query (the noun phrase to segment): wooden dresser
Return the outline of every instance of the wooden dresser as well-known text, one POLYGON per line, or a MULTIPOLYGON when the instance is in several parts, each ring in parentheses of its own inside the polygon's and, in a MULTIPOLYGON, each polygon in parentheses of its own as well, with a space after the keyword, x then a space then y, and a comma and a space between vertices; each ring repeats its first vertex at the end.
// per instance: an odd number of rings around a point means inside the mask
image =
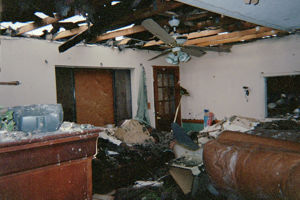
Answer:
POLYGON ((0 143, 0 199, 3 200, 92 200, 92 174, 91 161, 96 152, 98 134, 101 130, 97 129, 89 129, 79 132, 60 133, 50 134, 46 134, 45 136, 13 142, 0 143))

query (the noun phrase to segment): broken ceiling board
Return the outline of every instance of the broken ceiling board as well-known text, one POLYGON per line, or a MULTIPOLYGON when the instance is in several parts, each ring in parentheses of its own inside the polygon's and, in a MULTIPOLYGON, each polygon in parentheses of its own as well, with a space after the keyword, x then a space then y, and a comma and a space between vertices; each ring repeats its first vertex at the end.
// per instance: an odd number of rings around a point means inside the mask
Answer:
POLYGON ((300 14, 299 10, 300 6, 300 0, 279 1, 281 0, 267 0, 261 1, 256 5, 250 4, 246 4, 241 0, 226 0, 228 1, 220 0, 177 0, 177 1, 193 6, 213 12, 232 17, 238 19, 246 21, 263 26, 270 27, 276 29, 288 31, 292 31, 300 27, 300 14))
POLYGON ((103 34, 99 36, 95 39, 95 42, 99 42, 105 40, 111 39, 116 37, 123 36, 131 35, 137 33, 139 33, 147 30, 142 26, 140 25, 135 25, 137 26, 134 26, 130 28, 125 29, 111 32, 103 34))
MULTIPOLYGON (((221 32, 225 32, 224 31, 223 29, 219 29, 215 30, 207 30, 198 32, 194 32, 189 34, 185 34, 183 35, 188 37, 188 39, 192 39, 202 37, 208 36, 215 35, 221 32)), ((164 42, 160 40, 158 41, 153 40, 148 42, 143 46, 145 47, 149 47, 151 46, 164 44, 164 42)))
POLYGON ((237 31, 225 34, 222 34, 214 36, 199 38, 197 39, 189 40, 184 44, 189 45, 193 45, 201 43, 213 41, 218 40, 222 40, 230 38, 234 38, 241 37, 246 35, 250 35, 258 33, 264 33, 262 32, 272 31, 272 29, 271 28, 263 27, 257 27, 255 28, 254 28, 242 31, 237 31))
POLYGON ((57 22, 60 20, 59 18, 47 17, 43 19, 41 19, 41 21, 30 23, 21 27, 17 29, 17 35, 21 35, 22 34, 33 30, 50 24, 57 22))
MULTIPOLYGON (((84 30, 78 33, 78 34, 74 36, 70 39, 66 41, 66 42, 59 46, 59 51, 60 53, 65 51, 70 48, 74 46, 82 41, 87 37, 88 33, 88 29, 84 30)), ((94 25, 89 26, 91 27, 94 25)))
POLYGON ((82 32, 88 29, 88 26, 86 25, 82 25, 84 26, 81 26, 77 28, 73 29, 60 32, 52 39, 54 40, 58 40, 64 38, 73 36, 82 32))
POLYGON ((196 44, 198 46, 205 46, 214 45, 223 44, 227 43, 240 42, 248 40, 256 39, 264 37, 269 36, 275 35, 282 32, 283 31, 273 30, 272 31, 268 31, 261 33, 257 33, 246 35, 239 37, 229 38, 221 40, 217 40, 205 42, 196 44))
POLYGON ((178 168, 176 167, 171 167, 169 171, 171 175, 179 186, 185 195, 191 192, 192 191, 193 181, 194 177, 190 170, 178 168))
POLYGON ((89 29, 92 31, 88 32, 87 30, 80 33, 72 38, 61 45, 59 47, 59 52, 63 52, 74 46, 83 40, 87 38, 92 34, 96 34, 96 31, 99 35, 102 31, 109 29, 107 30, 114 28, 119 28, 121 24, 126 25, 127 25, 137 20, 143 19, 165 11, 177 8, 183 5, 182 3, 170 1, 164 1, 163 3, 159 3, 155 9, 155 6, 153 5, 144 9, 136 10, 138 11, 133 11, 129 14, 121 17, 121 18, 112 19, 114 23, 104 23, 100 30, 99 31, 99 26, 94 26, 94 28, 89 29))

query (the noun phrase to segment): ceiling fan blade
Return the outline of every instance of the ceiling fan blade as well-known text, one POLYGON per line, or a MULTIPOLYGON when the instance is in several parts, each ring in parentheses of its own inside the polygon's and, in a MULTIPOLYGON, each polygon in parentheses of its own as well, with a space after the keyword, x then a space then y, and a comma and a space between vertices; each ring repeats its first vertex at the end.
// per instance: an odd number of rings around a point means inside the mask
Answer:
POLYGON ((193 56, 199 57, 203 56, 206 52, 199 48, 196 48, 199 46, 185 46, 181 47, 181 49, 182 51, 187 53, 193 56))
POLYGON ((149 61, 153 60, 157 58, 165 55, 172 51, 172 49, 167 49, 165 50, 161 53, 154 57, 149 59, 148 61, 149 61))
POLYGON ((142 26, 145 28, 155 36, 157 37, 165 43, 169 45, 174 46, 176 45, 176 40, 172 37, 158 24, 153 20, 151 19, 147 19, 142 22, 142 26))
POLYGON ((197 49, 199 49, 203 51, 207 51, 222 52, 231 52, 231 46, 228 45, 224 46, 218 46, 206 47, 202 47, 194 45, 187 45, 183 47, 191 47, 197 49))

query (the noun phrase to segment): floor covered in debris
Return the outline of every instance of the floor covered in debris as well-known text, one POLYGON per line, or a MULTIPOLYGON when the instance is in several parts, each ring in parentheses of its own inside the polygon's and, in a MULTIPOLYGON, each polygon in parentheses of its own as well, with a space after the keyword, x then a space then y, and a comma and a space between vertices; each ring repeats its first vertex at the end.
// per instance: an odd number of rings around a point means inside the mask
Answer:
MULTIPOLYGON (((93 174, 93 199, 141 199, 145 200, 150 199, 196 199, 207 200, 248 199, 240 194, 238 190, 227 193, 233 188, 228 188, 227 191, 220 187, 216 181, 211 179, 211 174, 207 173, 205 165, 203 161, 203 149, 204 145, 210 141, 217 140, 220 134, 227 131, 243 132, 244 135, 254 136, 254 135, 266 138, 272 138, 279 141, 283 141, 300 142, 300 125, 298 120, 290 120, 260 121, 253 119, 235 116, 228 118, 203 129, 201 132, 186 132, 180 126, 172 125, 172 132, 160 132, 134 120, 126 120, 120 127, 106 128, 99 134, 98 145, 98 152, 92 162, 93 174)), ((235 147, 232 142, 229 147, 239 151, 243 151, 242 147, 235 147)), ((227 151, 223 153, 226 158, 229 148, 227 145, 227 151)), ((237 157, 235 151, 233 156, 230 161, 237 157)))

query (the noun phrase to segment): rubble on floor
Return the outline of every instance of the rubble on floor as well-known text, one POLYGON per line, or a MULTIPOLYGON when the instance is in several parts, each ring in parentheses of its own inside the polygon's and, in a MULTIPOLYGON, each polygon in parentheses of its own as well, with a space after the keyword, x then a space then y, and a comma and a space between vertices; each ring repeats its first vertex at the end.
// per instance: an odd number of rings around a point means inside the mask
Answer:
MULTIPOLYGON (((207 173, 205 165, 203 161, 203 149, 206 145, 214 142, 221 136, 222 140, 231 141, 219 134, 225 131, 236 131, 240 133, 245 133, 241 136, 253 135, 276 138, 281 146, 281 139, 299 142, 299 134, 300 126, 299 121, 279 120, 281 121, 262 121, 255 119, 238 116, 233 116, 206 128, 198 133, 187 134, 176 125, 172 125, 173 132, 161 132, 147 128, 142 124, 134 120, 129 120, 120 127, 114 128, 106 128, 99 134, 98 147, 98 153, 93 161, 93 189, 95 193, 104 194, 116 190, 113 195, 114 199, 191 199, 224 200, 233 199, 240 200, 243 198, 233 193, 229 194, 218 188, 210 174, 207 173), (137 138, 141 134, 144 138, 141 140, 128 140, 129 138, 119 136, 128 134, 125 132, 130 132, 136 136, 129 139, 137 138), (135 181, 145 181, 150 184, 140 188, 134 187, 135 181), (159 187, 152 187, 154 183, 158 183, 159 187), (196 134, 196 140, 192 139, 196 134), (119 129, 124 129, 121 131, 116 131, 119 129)), ((228 168, 236 166, 234 164, 227 166, 228 168)), ((260 145, 265 145, 263 138, 260 145)), ((251 143, 250 139, 247 143, 251 143)), ((233 157, 231 160, 234 163, 233 157)))
POLYGON ((249 134, 256 135, 264 137, 269 137, 282 140, 292 141, 296 142, 300 142, 300 133, 299 135, 300 129, 300 120, 295 120, 289 119, 291 120, 282 119, 284 120, 277 120, 266 122, 262 122, 252 130, 248 131, 247 133, 249 134))
MULTIPOLYGON (((246 132, 255 128, 260 122, 260 121, 256 119, 238 116, 231 116, 230 118, 222 120, 219 122, 211 126, 208 126, 201 131, 198 137, 200 140, 202 137, 208 137, 208 139, 215 138, 217 138, 220 133, 225 130, 236 131, 242 132, 246 132)), ((202 144, 204 143, 201 140, 198 142, 202 144)))
POLYGON ((133 185, 138 180, 146 180, 153 179, 150 181, 155 181, 157 178, 166 175, 161 172, 167 172, 167 166, 164 166, 166 162, 174 158, 174 154, 169 147, 170 137, 171 133, 163 133, 151 131, 152 135, 157 139, 155 141, 146 127, 135 120, 126 120, 121 127, 105 129, 103 132, 99 133, 98 146, 98 153, 92 163, 93 171, 93 191, 97 193, 102 194, 109 192, 115 189, 133 185), (124 130, 121 133, 127 136, 116 138, 120 133, 120 129, 124 130), (138 139, 138 135, 146 135, 143 141, 138 139), (129 140, 129 135, 133 138, 129 140))

